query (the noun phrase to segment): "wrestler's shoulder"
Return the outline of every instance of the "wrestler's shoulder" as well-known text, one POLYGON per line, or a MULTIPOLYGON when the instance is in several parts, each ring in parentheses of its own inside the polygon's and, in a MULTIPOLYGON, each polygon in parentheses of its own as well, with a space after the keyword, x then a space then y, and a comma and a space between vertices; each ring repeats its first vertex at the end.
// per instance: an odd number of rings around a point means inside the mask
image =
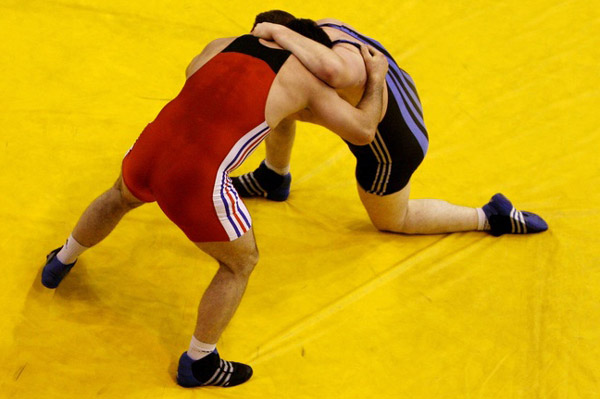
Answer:
POLYGON ((192 75, 205 64, 216 55, 226 48, 226 47, 238 37, 227 37, 225 38, 219 38, 212 41, 207 44, 204 48, 201 53, 194 57, 186 69, 186 78, 188 78, 192 75))
POLYGON ((219 38, 215 39, 207 44, 207 46, 203 49, 202 53, 209 52, 219 52, 221 51, 237 38, 238 37, 227 37, 223 38, 219 38))

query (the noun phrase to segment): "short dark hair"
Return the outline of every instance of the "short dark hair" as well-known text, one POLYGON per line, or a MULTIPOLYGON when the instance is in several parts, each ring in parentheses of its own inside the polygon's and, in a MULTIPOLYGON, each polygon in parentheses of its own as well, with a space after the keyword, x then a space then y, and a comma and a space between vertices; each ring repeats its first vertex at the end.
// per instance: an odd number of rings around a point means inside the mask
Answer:
POLYGON ((285 11, 279 10, 272 10, 264 12, 258 14, 255 18, 254 24, 252 30, 256 27, 257 24, 264 22, 274 23, 276 24, 285 25, 290 22, 296 19, 293 15, 285 11))
POLYGON ((310 19, 306 19, 298 18, 299 19, 294 19, 284 25, 294 31, 317 42, 322 44, 329 48, 333 48, 333 43, 329 37, 321 27, 316 24, 316 22, 310 19))

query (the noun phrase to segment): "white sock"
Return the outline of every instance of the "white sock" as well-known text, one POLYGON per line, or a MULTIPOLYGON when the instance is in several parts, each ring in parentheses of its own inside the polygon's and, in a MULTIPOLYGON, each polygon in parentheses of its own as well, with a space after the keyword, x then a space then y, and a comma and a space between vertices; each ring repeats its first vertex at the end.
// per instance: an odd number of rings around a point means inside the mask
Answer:
POLYGON ((89 248, 82 245, 75 240, 71 234, 62 249, 56 255, 59 261, 64 264, 70 264, 74 262, 78 257, 80 255, 89 248))
POLYGON ((200 341, 193 336, 192 337, 189 348, 187 352, 188 356, 194 360, 198 360, 205 357, 214 351, 216 347, 216 344, 208 344, 200 341))
POLYGON ((478 218, 478 226, 477 230, 483 231, 486 230, 490 230, 490 226, 486 216, 482 208, 477 208, 478 218))
POLYGON ((265 159, 265 164, 267 167, 269 169, 279 174, 280 175, 284 176, 289 173, 290 169, 290 167, 288 164, 286 167, 282 168, 277 168, 272 165, 265 159))

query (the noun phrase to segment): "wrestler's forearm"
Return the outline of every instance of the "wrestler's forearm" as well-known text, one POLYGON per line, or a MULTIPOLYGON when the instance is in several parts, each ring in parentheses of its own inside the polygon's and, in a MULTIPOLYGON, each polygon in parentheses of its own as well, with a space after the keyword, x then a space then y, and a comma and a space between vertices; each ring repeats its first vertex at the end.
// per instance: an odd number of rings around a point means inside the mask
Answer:
POLYGON ((388 65, 387 60, 383 54, 373 48, 366 46, 362 46, 361 51, 365 64, 367 75, 367 82, 365 86, 365 91, 361 100, 357 105, 357 108, 363 111, 368 117, 369 122, 375 125, 370 128, 373 133, 373 139, 377 126, 381 119, 383 107, 383 96, 386 76, 388 69, 388 65))
POLYGON ((383 79, 375 76, 367 82, 365 93, 358 105, 354 107, 339 97, 333 89, 329 88, 330 92, 325 91, 322 96, 318 96, 309 114, 301 114, 302 120, 321 125, 329 129, 350 143, 361 146, 373 142, 382 113, 383 95, 383 79))
POLYGON ((362 114, 363 127, 362 130, 369 135, 369 142, 374 138, 376 130, 381 118, 383 105, 383 92, 385 79, 378 76, 370 76, 366 85, 364 95, 356 107, 362 114))
POLYGON ((383 94, 385 79, 388 67, 387 60, 384 55, 372 48, 364 46, 361 49, 367 73, 367 81, 364 94, 359 103, 354 107, 339 97, 335 90, 320 82, 314 87, 308 106, 308 112, 299 114, 300 118, 326 127, 351 143, 357 145, 367 145, 374 139, 378 123, 381 119, 383 104, 383 94))
POLYGON ((372 74, 371 79, 368 79, 363 97, 355 108, 339 97, 335 91, 321 83, 322 88, 312 99, 307 111, 296 114, 298 119, 324 126, 352 144, 361 146, 369 144, 373 141, 382 114, 384 78, 381 74, 372 74))
POLYGON ((278 27, 273 33, 273 38, 280 46, 294 54, 310 72, 330 86, 336 88, 343 84, 344 60, 331 49, 313 40, 299 34, 285 27, 278 27))

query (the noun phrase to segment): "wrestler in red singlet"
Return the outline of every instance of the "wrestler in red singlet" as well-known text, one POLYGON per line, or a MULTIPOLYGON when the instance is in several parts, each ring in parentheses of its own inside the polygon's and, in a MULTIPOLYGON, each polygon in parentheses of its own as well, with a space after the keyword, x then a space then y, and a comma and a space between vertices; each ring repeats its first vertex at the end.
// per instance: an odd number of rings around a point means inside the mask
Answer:
POLYGON ((188 78, 180 94, 164 107, 154 121, 147 126, 123 161, 122 169, 125 185, 139 199, 146 202, 156 201, 165 214, 194 242, 226 241, 235 240, 251 228, 250 215, 231 183, 229 173, 240 165, 271 130, 265 120, 265 107, 270 88, 280 68, 290 55, 288 51, 266 47, 250 34, 238 38, 188 78))

